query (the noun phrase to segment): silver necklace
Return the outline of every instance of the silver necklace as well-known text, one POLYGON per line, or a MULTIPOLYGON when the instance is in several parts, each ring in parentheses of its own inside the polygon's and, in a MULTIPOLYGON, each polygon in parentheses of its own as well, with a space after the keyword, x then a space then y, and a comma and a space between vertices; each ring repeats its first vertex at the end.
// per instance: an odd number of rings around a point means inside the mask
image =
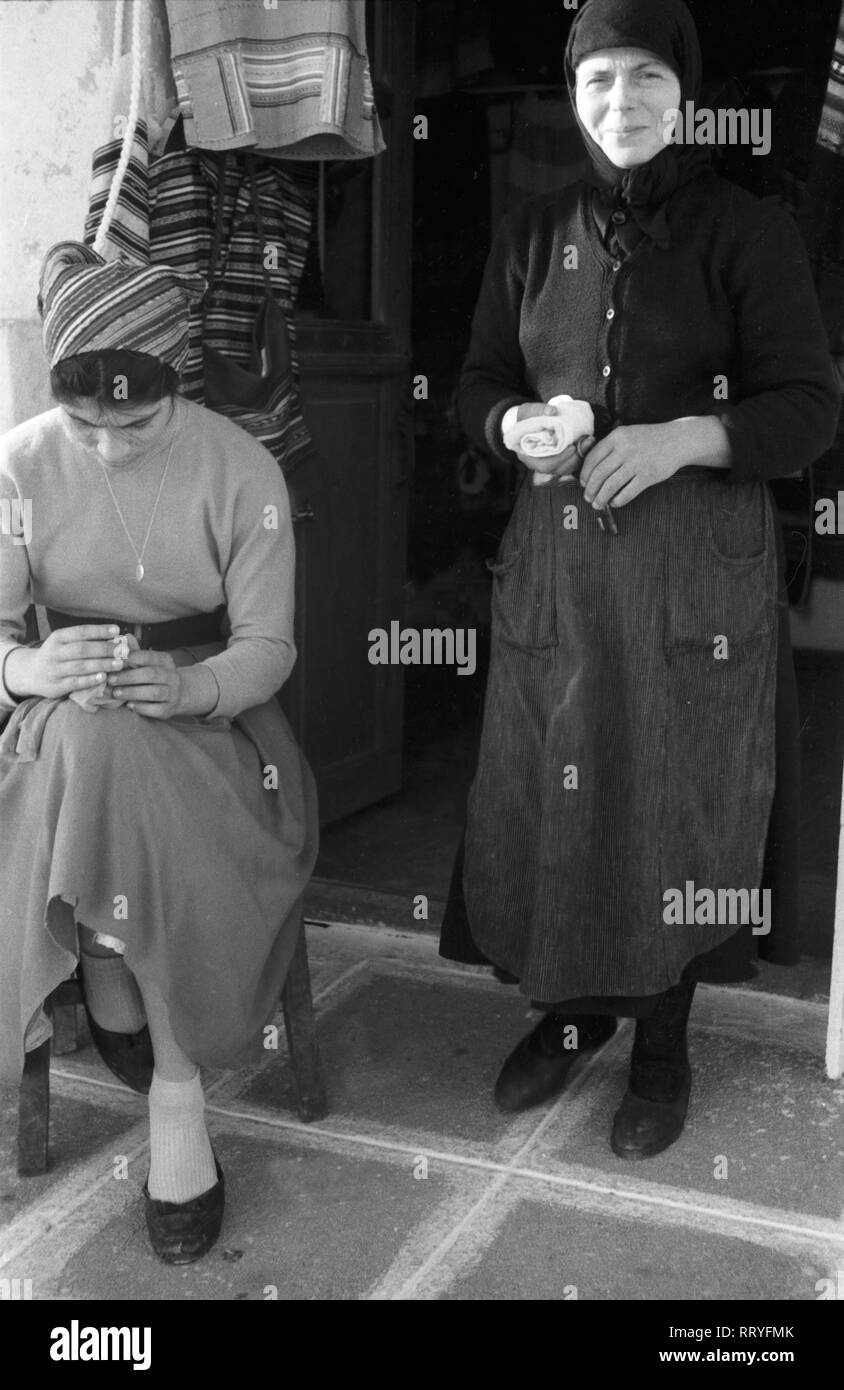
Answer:
POLYGON ((171 444, 146 532, 140 552, 137 550, 114 492, 105 465, 101 463, 104 478, 113 503, 125 533, 136 559, 136 578, 139 582, 143 580, 145 574, 143 559, 163 490, 172 455, 175 439, 171 444))

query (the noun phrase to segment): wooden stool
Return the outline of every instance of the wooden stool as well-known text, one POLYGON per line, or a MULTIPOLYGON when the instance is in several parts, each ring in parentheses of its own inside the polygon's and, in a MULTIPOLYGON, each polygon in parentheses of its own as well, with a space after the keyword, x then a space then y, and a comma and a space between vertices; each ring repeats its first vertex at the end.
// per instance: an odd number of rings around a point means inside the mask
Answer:
MULTIPOLYGON (((20 1176, 43 1174, 48 1168, 50 1085, 50 1052, 60 1055, 76 1049, 75 1007, 83 1002, 79 981, 74 977, 58 986, 44 1005, 53 1022, 53 1037, 26 1054, 19 1095, 17 1150, 17 1171, 20 1176)), ((297 1109, 302 1121, 309 1123, 324 1118, 328 1111, 327 1101, 315 1031, 315 1025, 305 933, 302 924, 282 994, 285 1029, 297 1096, 297 1109)))

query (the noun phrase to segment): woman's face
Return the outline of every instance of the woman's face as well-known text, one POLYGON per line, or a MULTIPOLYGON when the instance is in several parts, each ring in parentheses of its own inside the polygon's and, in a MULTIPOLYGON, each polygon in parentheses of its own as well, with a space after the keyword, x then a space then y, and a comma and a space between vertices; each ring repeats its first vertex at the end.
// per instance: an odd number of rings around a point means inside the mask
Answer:
POLYGON ((577 66, 575 98, 578 113, 588 133, 617 168, 627 169, 650 161, 668 142, 674 123, 664 115, 667 111, 679 109, 681 95, 680 82, 670 67, 647 50, 631 48, 616 48, 594 52, 577 66))
POLYGON ((169 396, 159 401, 142 405, 105 409, 89 398, 78 398, 69 404, 62 405, 66 427, 72 438, 86 448, 94 450, 104 463, 114 466, 134 461, 153 446, 163 434, 172 415, 173 399, 169 396))

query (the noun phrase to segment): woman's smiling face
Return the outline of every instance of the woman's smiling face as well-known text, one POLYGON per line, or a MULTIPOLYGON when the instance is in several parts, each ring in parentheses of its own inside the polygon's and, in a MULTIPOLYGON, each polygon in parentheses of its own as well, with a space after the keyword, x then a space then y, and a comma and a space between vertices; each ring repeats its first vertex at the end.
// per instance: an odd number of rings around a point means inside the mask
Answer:
POLYGON ((679 110, 681 95, 680 81, 669 66, 647 50, 631 48, 613 48, 589 54, 577 66, 575 95, 578 114, 590 136, 617 167, 627 169, 648 162, 665 147, 673 127, 665 112, 679 110))

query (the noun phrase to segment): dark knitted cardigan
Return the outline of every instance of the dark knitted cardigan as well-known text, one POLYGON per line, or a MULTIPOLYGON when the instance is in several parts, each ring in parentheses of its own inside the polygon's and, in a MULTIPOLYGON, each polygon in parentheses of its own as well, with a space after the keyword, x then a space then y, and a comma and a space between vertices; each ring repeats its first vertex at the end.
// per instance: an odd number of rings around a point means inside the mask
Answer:
POLYGON ((526 401, 544 401, 561 392, 592 403, 599 439, 617 425, 661 423, 688 415, 718 415, 730 434, 732 476, 737 480, 768 479, 792 473, 810 464, 833 444, 841 399, 803 243, 787 214, 713 174, 693 180, 672 196, 670 246, 662 249, 645 237, 626 259, 614 259, 603 243, 591 212, 591 190, 581 183, 519 205, 502 221, 489 256, 460 385, 460 411, 467 433, 502 458, 514 459, 501 442, 500 422, 508 407, 526 401))

